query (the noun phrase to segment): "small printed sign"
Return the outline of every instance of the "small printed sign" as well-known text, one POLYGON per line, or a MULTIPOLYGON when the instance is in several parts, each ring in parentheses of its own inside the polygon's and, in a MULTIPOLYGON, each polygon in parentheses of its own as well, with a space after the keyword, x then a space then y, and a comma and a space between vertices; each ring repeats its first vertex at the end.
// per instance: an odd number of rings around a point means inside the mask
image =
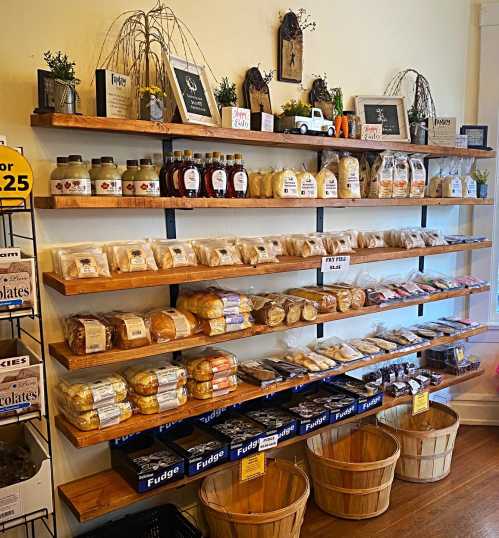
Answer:
POLYGON ((328 256, 322 258, 321 266, 321 270, 323 273, 328 272, 340 272, 347 271, 350 265, 350 256, 341 255, 339 256, 328 256))
POLYGON ((457 122, 455 117, 437 117, 437 118, 428 118, 428 145, 437 145, 454 147, 456 142, 456 128, 457 122))
POLYGON ((275 434, 260 438, 259 441, 258 451, 260 452, 271 449, 277 447, 278 441, 278 435, 277 433, 275 434))
POLYGON ((361 127, 361 139, 368 141, 382 141, 382 134, 383 128, 382 124, 363 124, 361 127))
POLYGON ((15 149, 6 146, 0 145, 0 188, 1 206, 14 206, 21 205, 25 199, 27 199, 32 189, 33 181, 33 173, 30 165, 26 158, 15 149))
POLYGON ((424 392, 420 393, 414 395, 412 401, 412 416, 428 411, 429 409, 429 391, 424 392))
POLYGON ((265 456, 264 452, 258 452, 242 459, 241 458, 240 469, 240 480, 245 481, 254 479, 264 475, 265 473, 265 456))

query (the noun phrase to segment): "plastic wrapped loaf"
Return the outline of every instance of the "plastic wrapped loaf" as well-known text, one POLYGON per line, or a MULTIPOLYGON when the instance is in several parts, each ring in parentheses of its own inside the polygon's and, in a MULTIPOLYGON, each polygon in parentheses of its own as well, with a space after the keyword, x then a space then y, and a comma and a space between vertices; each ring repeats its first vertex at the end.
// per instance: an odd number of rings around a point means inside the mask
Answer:
POLYGON ((263 197, 262 194, 262 180, 263 174, 259 171, 254 171, 249 173, 248 178, 248 194, 250 198, 259 198, 263 197))
POLYGON ((158 270, 151 245, 144 241, 127 241, 108 244, 107 249, 110 265, 113 271, 125 272, 154 271, 158 270))
POLYGON ((332 255, 347 254, 355 252, 352 247, 350 234, 342 233, 325 233, 321 235, 322 239, 324 245, 328 255, 332 255))
POLYGON ((195 316, 190 312, 168 307, 151 311, 146 315, 146 319, 149 326, 151 337, 154 342, 162 343, 177 339, 191 336, 200 331, 199 323, 195 316))
POLYGON ((350 284, 344 283, 337 283, 332 286, 324 286, 327 288, 339 289, 349 290, 350 294, 351 309, 356 310, 361 308, 365 305, 366 301, 366 293, 362 288, 354 286, 350 284))
POLYGON ((134 408, 137 409, 140 414, 146 414, 144 415, 154 414, 173 409, 175 409, 187 403, 187 389, 183 386, 178 388, 148 396, 145 396, 130 392, 129 398, 132 403, 134 408))
POLYGON ((369 193, 369 198, 392 198, 393 192, 394 162, 394 155, 390 152, 386 151, 378 155, 371 171, 371 175, 369 193))
POLYGON ((211 267, 237 265, 241 265, 242 261, 239 250, 235 244, 235 240, 225 239, 208 239, 202 240, 193 241, 192 244, 196 252, 199 263, 211 267))
POLYGON ((61 408, 61 412, 70 423, 81 431, 89 431, 98 429, 102 429, 122 423, 132 417, 132 410, 130 402, 126 401, 110 405, 81 413, 77 413, 70 410, 61 408))
POLYGON ((305 299, 313 301, 319 305, 319 313, 326 313, 335 312, 337 307, 336 301, 336 297, 330 292, 321 288, 315 287, 308 287, 304 288, 298 288, 292 289, 287 292, 288 294, 304 298, 305 299))
POLYGON ((182 357, 182 363, 186 368, 188 377, 198 381, 209 381, 218 378, 237 374, 237 360, 234 354, 221 350, 212 348, 207 348, 200 352, 196 352, 182 357))
POLYGON ((341 157, 339 164, 339 198, 345 199, 352 198, 352 199, 361 197, 360 188, 360 176, 359 163, 358 159, 347 153, 341 157))
POLYGON ((206 290, 189 292, 185 292, 178 298, 177 305, 178 309, 186 310, 196 315, 201 318, 208 319, 220 318, 231 315, 245 313, 250 313, 252 309, 251 301, 248 296, 240 293, 226 291, 215 288, 209 288, 206 290))
POLYGON ((250 313, 241 313, 239 314, 233 314, 217 318, 206 319, 202 319, 200 324, 202 333, 208 336, 213 336, 247 329, 253 326, 253 319, 250 313))
POLYGON ((385 239, 388 246, 392 247, 410 249, 419 248, 423 248, 426 246, 421 231, 417 229, 405 229, 401 230, 390 230, 385 233, 385 239))
POLYGON ((360 188, 361 198, 369 198, 369 192, 371 173, 371 166, 368 159, 367 154, 363 153, 359 162, 359 170, 360 188))
POLYGON ((198 265, 196 254, 191 244, 187 241, 167 240, 155 240, 152 244, 154 254, 157 265, 160 269, 168 269, 172 268, 194 266, 198 265))
POLYGON ((289 169, 284 169, 273 173, 272 178, 272 189, 274 198, 296 198, 300 197, 297 177, 294 171, 289 169))
POLYGON ((131 366, 124 371, 124 376, 130 388, 135 394, 143 396, 151 396, 160 393, 174 390, 185 385, 187 377, 186 370, 181 367, 173 365, 165 361, 161 361, 155 360, 136 365, 131 366))
POLYGON ((279 261, 275 253, 275 249, 271 243, 263 238, 241 238, 237 243, 241 254, 242 260, 245 264, 251 265, 255 265, 267 263, 278 263, 279 261))
POLYGON ((216 378, 212 380, 199 382, 193 379, 188 379, 187 387, 189 394, 196 399, 205 399, 222 396, 236 390, 238 382, 236 375, 228 375, 230 376, 216 378))
POLYGON ((321 237, 317 235, 299 235, 295 236, 290 236, 287 240, 287 250, 290 255, 302 257, 322 256, 326 256, 327 252, 325 248, 321 237))
POLYGON ((115 346, 121 349, 133 349, 151 344, 150 331, 143 316, 134 313, 118 312, 115 312, 104 315, 112 326, 114 331, 113 338, 113 342, 115 346))
POLYGON ((324 289, 328 292, 332 294, 336 299, 337 310, 340 312, 345 312, 351 309, 352 305, 352 294, 350 289, 348 288, 336 286, 325 286, 324 289))
POLYGON ((69 247, 57 248, 52 250, 53 267, 55 273, 67 280, 88 278, 107 277, 111 276, 107 255, 102 247, 89 244, 70 246, 69 247))
POLYGON ((296 173, 299 197, 304 198, 310 198, 314 199, 317 198, 318 192, 317 187, 317 183, 316 179, 313 174, 307 171, 301 171, 296 173))
MULTIPOLYGON (((283 321, 288 325, 292 325, 296 323, 301 319, 304 300, 287 295, 275 293, 269 293, 264 295, 264 297, 272 301, 283 310, 285 315, 283 321)), ((316 315, 316 309, 315 311, 315 317, 316 315)))
POLYGON ((304 367, 311 372, 317 372, 331 369, 336 367, 337 363, 329 357, 326 357, 312 351, 305 349, 291 349, 283 358, 285 361, 304 367))
POLYGON ((275 301, 267 297, 255 295, 251 295, 250 298, 253 305, 252 315, 258 323, 272 327, 277 326, 282 324, 286 316, 285 309, 275 301))
POLYGON ((338 185, 337 178, 333 172, 329 169, 327 167, 323 167, 316 175, 317 193, 317 198, 321 199, 334 198, 338 198, 338 185))
POLYGON ((107 351, 112 348, 113 332, 111 324, 103 318, 90 314, 79 314, 70 316, 64 320, 64 331, 66 343, 72 352, 77 355, 82 355, 107 351))
POLYGON ((425 195, 426 173, 424 162, 425 155, 421 154, 412 154, 408 159, 410 171, 410 175, 409 198, 423 198, 425 195))

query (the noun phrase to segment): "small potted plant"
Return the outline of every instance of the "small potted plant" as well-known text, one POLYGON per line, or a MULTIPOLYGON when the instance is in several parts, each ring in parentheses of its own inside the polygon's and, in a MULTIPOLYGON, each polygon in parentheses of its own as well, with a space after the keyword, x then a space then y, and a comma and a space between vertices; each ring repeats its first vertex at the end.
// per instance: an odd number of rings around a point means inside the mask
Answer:
POLYGON ((222 123, 222 127, 249 130, 251 117, 249 109, 237 107, 237 97, 236 84, 229 81, 228 77, 224 77, 214 93, 221 113, 222 123))
POLYGON ((51 71, 54 82, 54 106, 55 112, 62 113, 72 114, 76 113, 76 104, 78 99, 78 95, 76 91, 76 86, 81 82, 76 76, 75 69, 76 63, 69 60, 68 56, 60 51, 53 53, 49 50, 44 53, 44 59, 51 71))
POLYGON ((166 95, 164 91, 160 87, 152 85, 138 88, 139 100, 139 119, 150 121, 155 121, 160 122, 164 121, 164 99, 166 95))
POLYGON ((338 87, 331 90, 332 94, 333 103, 335 114, 335 137, 339 138, 341 133, 344 138, 348 138, 349 134, 348 124, 348 120, 347 116, 343 114, 344 109, 343 104, 343 98, 342 89, 338 87))
POLYGON ((473 178, 477 181, 477 198, 487 198, 488 190, 488 185, 487 185, 489 177, 489 170, 484 169, 480 169, 476 168, 472 174, 473 178))

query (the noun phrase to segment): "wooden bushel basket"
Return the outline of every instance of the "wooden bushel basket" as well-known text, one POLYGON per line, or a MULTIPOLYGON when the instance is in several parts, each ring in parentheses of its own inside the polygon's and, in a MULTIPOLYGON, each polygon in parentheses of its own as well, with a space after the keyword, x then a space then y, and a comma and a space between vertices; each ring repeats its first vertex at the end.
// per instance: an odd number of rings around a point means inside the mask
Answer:
POLYGON ((212 538, 299 538, 310 487, 307 475, 295 465, 282 460, 269 461, 264 476, 243 482, 239 482, 239 468, 236 464, 230 468, 213 474, 204 479, 199 494, 212 538))
POLYGON ((430 409, 426 412, 413 416, 411 404, 403 404, 380 412, 377 416, 380 425, 398 438, 401 446, 401 456, 396 467, 396 476, 403 480, 413 482, 433 482, 445 478, 450 472, 453 449, 459 425, 459 415, 452 409, 442 404, 435 402, 430 402, 430 409))
POLYGON ((364 519, 378 516, 388 509, 396 462, 400 454, 399 442, 394 436, 375 426, 354 424, 346 424, 312 437, 307 442, 307 455, 311 470, 315 501, 322 510, 334 516, 349 519, 364 519))

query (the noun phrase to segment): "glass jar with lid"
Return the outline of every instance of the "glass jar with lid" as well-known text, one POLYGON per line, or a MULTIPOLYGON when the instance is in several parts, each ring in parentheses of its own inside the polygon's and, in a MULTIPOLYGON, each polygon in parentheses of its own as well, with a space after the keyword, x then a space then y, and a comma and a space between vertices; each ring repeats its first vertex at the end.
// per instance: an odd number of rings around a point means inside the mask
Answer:
POLYGON ((134 196, 135 192, 134 181, 139 169, 138 160, 131 159, 126 161, 127 168, 123 173, 121 177, 122 181, 122 188, 123 196, 134 196))
POLYGON ((70 155, 68 158, 68 164, 63 185, 63 195, 76 196, 91 196, 91 183, 89 171, 83 163, 81 155, 70 155))
POLYGON ((344 114, 347 117, 349 134, 348 133, 348 138, 353 139, 361 139, 361 122, 360 117, 356 115, 353 111, 345 111, 344 114))
POLYGON ((135 177, 134 186, 135 196, 154 197, 160 197, 160 182, 158 173, 150 158, 146 158, 144 159, 140 159, 140 167, 135 177))
POLYGON ((114 162, 114 157, 106 156, 100 158, 101 164, 100 169, 95 177, 95 194, 98 196, 122 196, 122 183, 121 176, 114 162))
POLYGON ((63 195, 63 182, 66 176, 67 172, 68 165, 68 161, 67 157, 57 157, 57 163, 56 167, 52 172, 50 176, 50 187, 51 195, 63 195))

